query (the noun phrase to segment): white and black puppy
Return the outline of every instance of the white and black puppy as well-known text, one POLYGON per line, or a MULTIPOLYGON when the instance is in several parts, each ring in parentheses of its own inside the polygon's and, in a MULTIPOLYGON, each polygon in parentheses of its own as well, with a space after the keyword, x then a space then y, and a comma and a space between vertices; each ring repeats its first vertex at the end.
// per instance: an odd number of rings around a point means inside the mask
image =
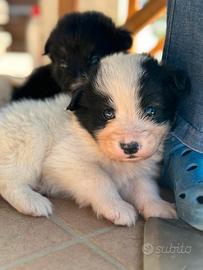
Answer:
POLYGON ((50 201, 41 194, 55 195, 59 193, 64 193, 74 198, 80 206, 91 205, 98 216, 103 216, 116 224, 131 226, 135 224, 139 211, 145 218, 154 217, 172 218, 176 216, 176 212, 173 206, 159 197, 157 185, 155 179, 159 172, 158 163, 162 157, 162 147, 163 141, 169 130, 170 122, 173 119, 177 98, 185 91, 180 78, 146 55, 126 55, 121 53, 104 58, 94 71, 88 82, 84 87, 77 90, 71 100, 67 95, 62 94, 54 99, 44 101, 24 101, 12 104, 2 109, 0 116, 0 195, 21 213, 37 216, 47 216, 53 212, 50 201), (66 108, 69 102, 68 110, 66 108))

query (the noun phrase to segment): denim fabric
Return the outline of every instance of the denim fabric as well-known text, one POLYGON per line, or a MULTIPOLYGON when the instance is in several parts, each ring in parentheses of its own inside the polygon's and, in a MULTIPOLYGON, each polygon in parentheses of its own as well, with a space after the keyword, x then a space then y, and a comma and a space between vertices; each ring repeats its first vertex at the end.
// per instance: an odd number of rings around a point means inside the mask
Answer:
POLYGON ((173 134, 186 145, 199 152, 203 153, 203 0, 168 0, 167 29, 166 39, 163 57, 163 62, 175 67, 173 68, 186 70, 191 80, 191 94, 181 101, 180 105, 177 112, 177 120, 173 134))

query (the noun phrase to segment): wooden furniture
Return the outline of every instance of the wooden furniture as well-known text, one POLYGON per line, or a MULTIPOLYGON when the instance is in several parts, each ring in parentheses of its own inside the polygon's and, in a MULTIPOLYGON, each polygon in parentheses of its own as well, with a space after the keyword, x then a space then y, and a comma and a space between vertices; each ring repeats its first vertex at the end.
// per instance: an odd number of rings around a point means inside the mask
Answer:
MULTIPOLYGON (((139 0, 128 0, 128 17, 126 22, 124 26, 126 28, 135 35, 135 40, 134 45, 132 50, 136 51, 136 34, 141 30, 147 25, 153 22, 157 19, 164 15, 166 11, 166 4, 167 0, 149 0, 146 4, 142 9, 139 9, 139 0)), ((58 11, 59 17, 63 16, 64 14, 68 12, 72 12, 78 10, 79 4, 79 0, 58 0, 58 11)), ((161 38, 150 52, 153 56, 156 52, 162 49, 164 44, 164 38, 161 38)))
MULTIPOLYGON (((127 29, 135 35, 147 25, 153 22, 157 19, 164 15, 166 11, 166 8, 167 0, 149 0, 145 6, 142 9, 136 10, 136 8, 138 5, 138 0, 129 0, 128 17, 128 18, 124 26, 127 29)), ((151 51, 150 53, 153 55, 158 51, 163 48, 164 42, 164 38, 161 38, 156 45, 151 51)))
POLYGON ((65 14, 69 12, 77 11, 78 9, 78 0, 59 0, 58 3, 58 11, 59 17, 61 17, 65 14))

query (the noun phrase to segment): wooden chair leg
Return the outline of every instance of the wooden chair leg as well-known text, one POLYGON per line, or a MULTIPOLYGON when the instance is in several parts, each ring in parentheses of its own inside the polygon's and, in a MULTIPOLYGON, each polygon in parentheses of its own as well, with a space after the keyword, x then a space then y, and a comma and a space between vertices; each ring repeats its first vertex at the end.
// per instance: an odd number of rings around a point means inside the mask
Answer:
MULTIPOLYGON (((140 0, 128 0, 128 15, 127 20, 128 20, 138 11, 139 1, 140 0)), ((134 34, 133 38, 133 42, 132 46, 130 50, 131 53, 136 52, 136 37, 134 34)))
POLYGON ((128 15, 127 20, 130 18, 137 12, 138 8, 138 4, 139 0, 128 0, 128 15))
POLYGON ((59 0, 58 3, 58 9, 59 17, 60 17, 69 12, 77 11, 78 9, 78 0, 59 0))
POLYGON ((164 36, 163 39, 162 37, 151 51, 150 50, 150 55, 154 56, 157 52, 163 50, 165 40, 164 36))
POLYGON ((165 13, 166 9, 166 0, 150 0, 143 8, 138 11, 128 19, 124 27, 130 31, 135 34, 148 24, 152 22, 156 19, 158 18, 165 13))

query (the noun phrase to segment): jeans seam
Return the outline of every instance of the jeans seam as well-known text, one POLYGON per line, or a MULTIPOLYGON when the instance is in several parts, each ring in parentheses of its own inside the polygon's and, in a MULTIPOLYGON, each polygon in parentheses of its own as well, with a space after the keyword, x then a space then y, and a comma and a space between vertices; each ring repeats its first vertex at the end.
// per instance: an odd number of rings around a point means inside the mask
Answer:
POLYGON ((201 133, 203 133, 203 131, 202 131, 195 127, 192 123, 188 122, 188 120, 187 120, 183 117, 177 113, 177 116, 181 119, 192 129, 196 132, 201 133))
MULTIPOLYGON (((176 4, 176 0, 173 0, 173 1, 171 4, 170 9, 169 11, 169 2, 168 3, 168 19, 167 32, 166 37, 164 50, 163 57, 164 62, 167 62, 169 54, 169 52, 171 44, 172 31, 174 19, 174 12, 176 4)), ((172 0, 167 0, 170 1, 172 1, 172 0)))

